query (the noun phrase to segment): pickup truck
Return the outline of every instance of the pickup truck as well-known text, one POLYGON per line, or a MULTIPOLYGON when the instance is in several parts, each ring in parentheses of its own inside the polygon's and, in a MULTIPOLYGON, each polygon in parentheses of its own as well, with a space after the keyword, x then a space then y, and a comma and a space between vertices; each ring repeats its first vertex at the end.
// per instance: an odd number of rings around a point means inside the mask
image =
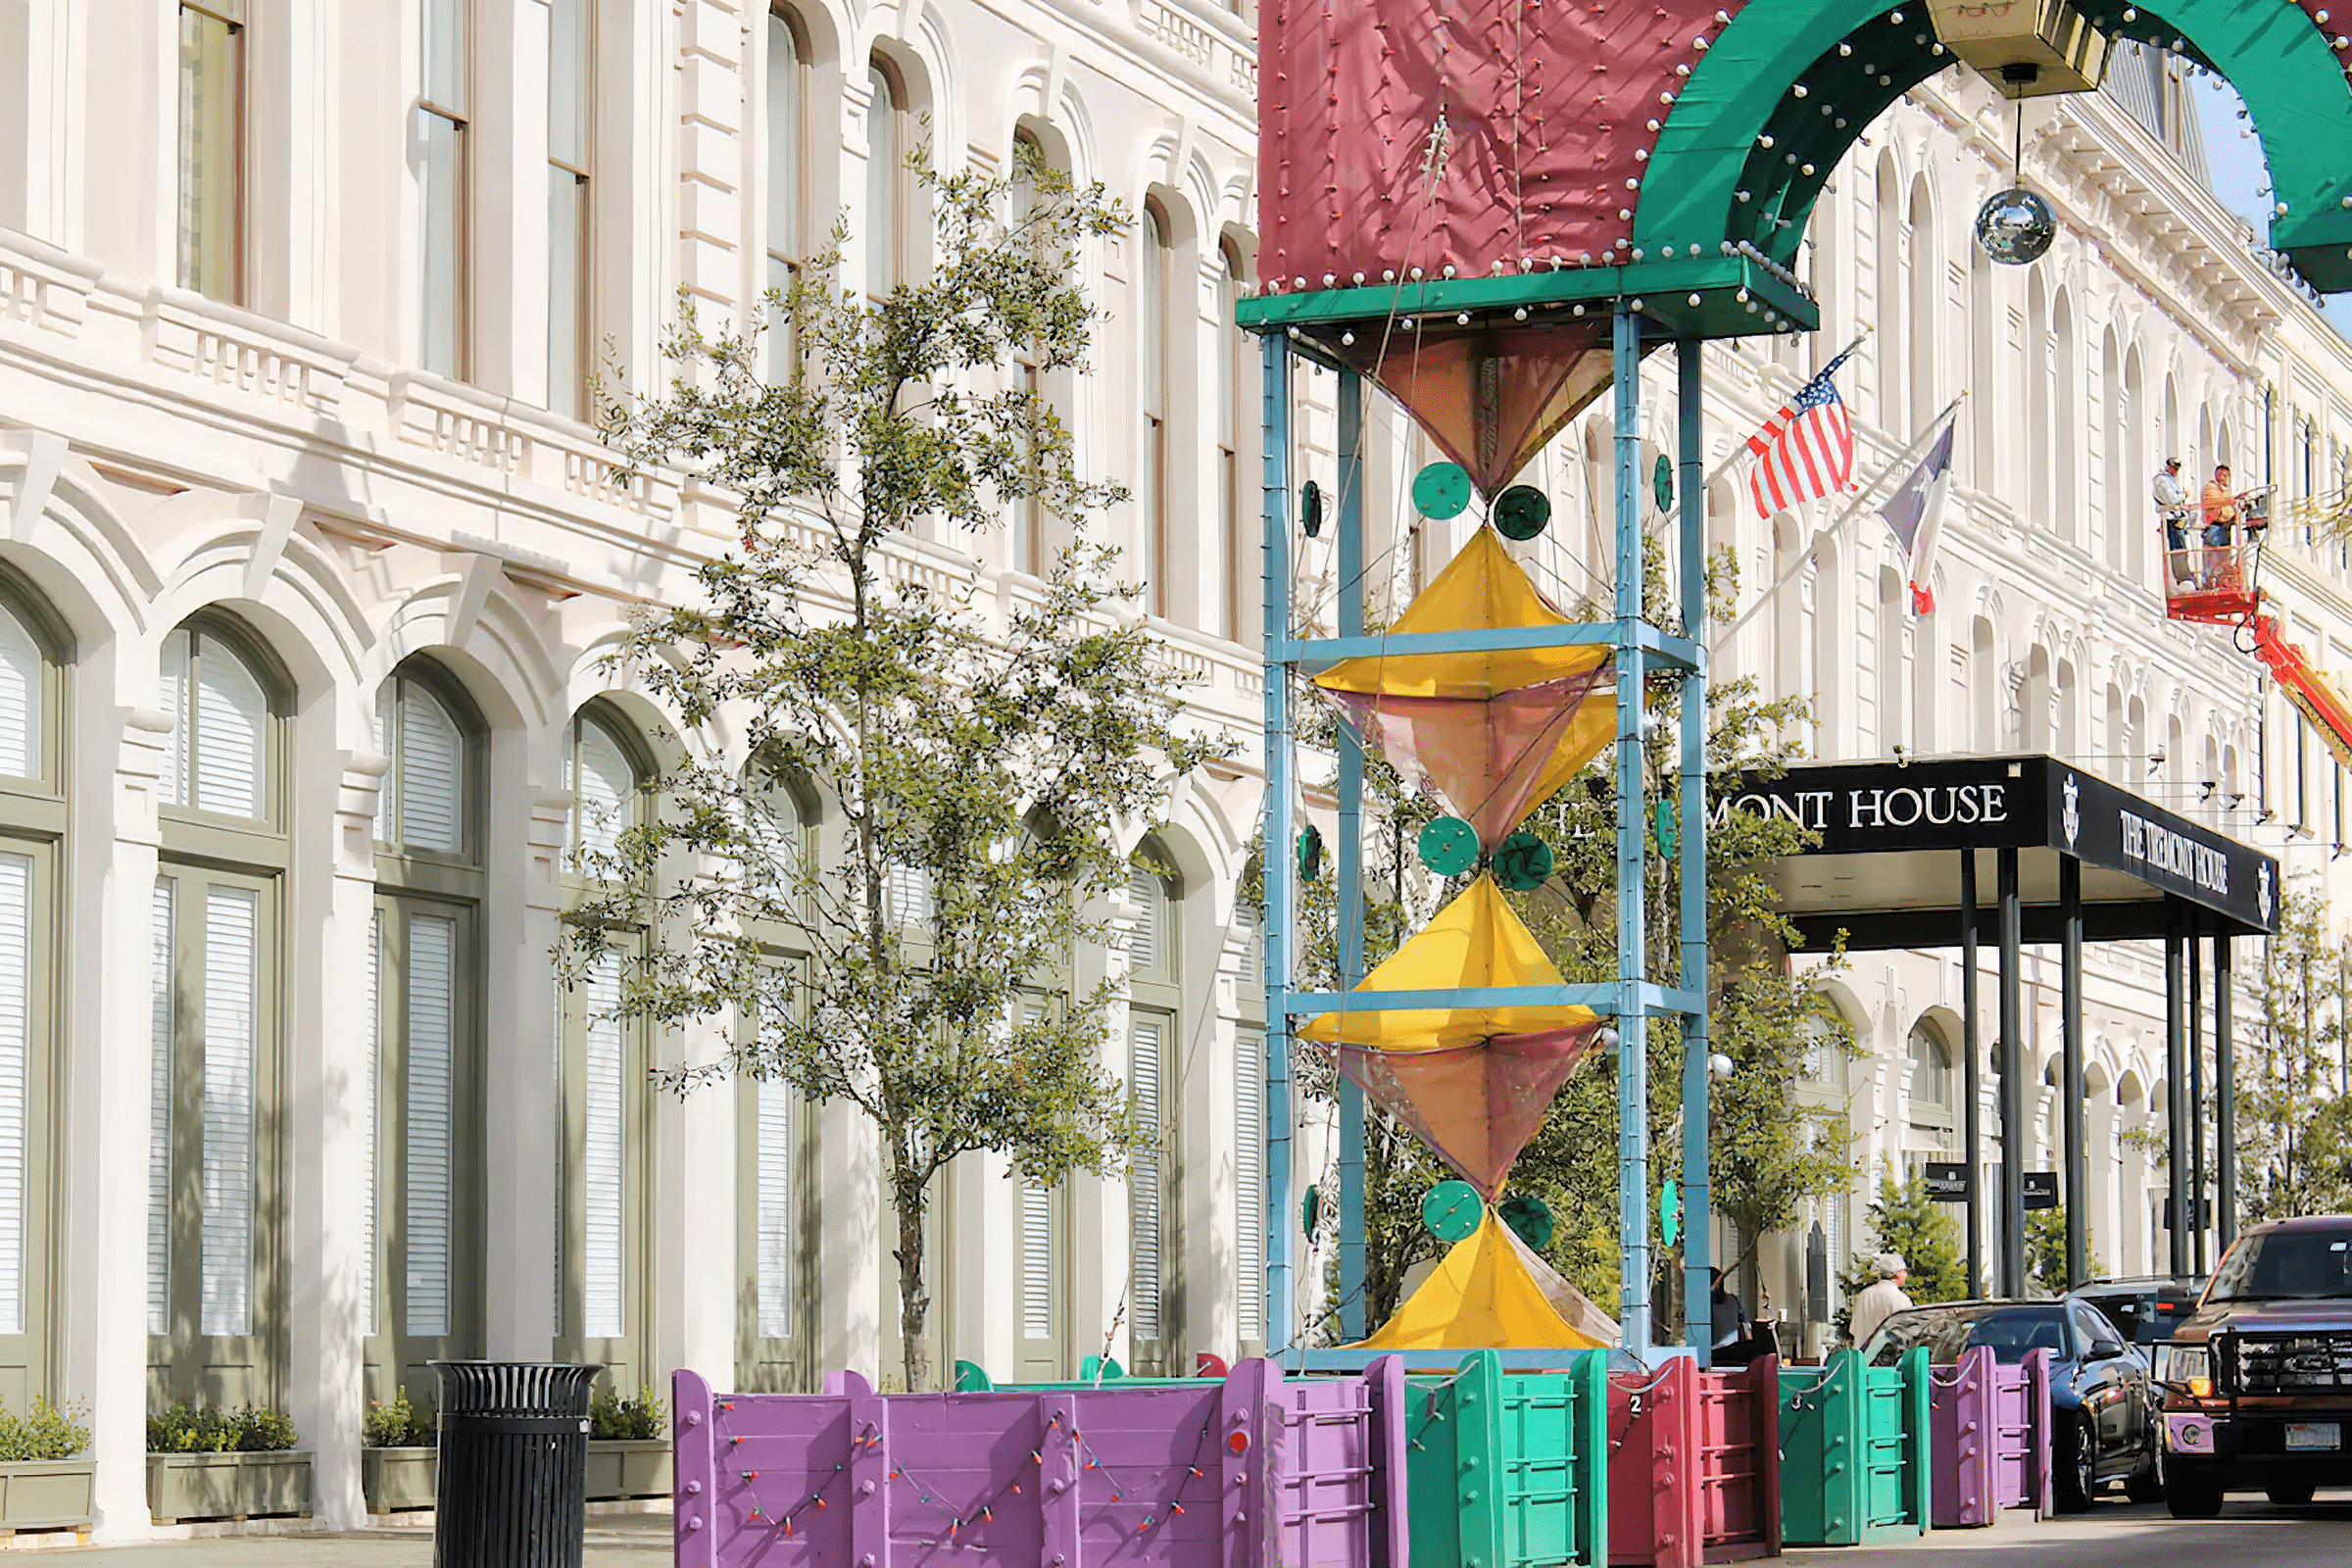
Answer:
POLYGON ((2171 1513, 2177 1518, 2209 1518, 2218 1513, 2229 1490, 2262 1490, 2275 1504, 2308 1503, 2319 1487, 2352 1485, 2352 1215, 2293 1217, 2260 1224, 2242 1233, 2223 1259, 2193 1311, 2158 1348, 2155 1374, 2162 1393, 2164 1493, 2171 1513))

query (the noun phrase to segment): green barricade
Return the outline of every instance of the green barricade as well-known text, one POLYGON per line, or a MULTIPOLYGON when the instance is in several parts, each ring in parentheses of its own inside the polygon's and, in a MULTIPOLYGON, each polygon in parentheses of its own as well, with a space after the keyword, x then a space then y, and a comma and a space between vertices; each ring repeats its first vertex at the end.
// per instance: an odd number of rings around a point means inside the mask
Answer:
POLYGON ((1926 1532, 1931 1519, 1929 1359, 1924 1346, 1907 1353, 1897 1367, 1870 1367, 1853 1348, 1836 1350, 1823 1367, 1782 1367, 1780 1374, 1781 1503, 1785 1544, 1840 1545, 1926 1532))
POLYGON ((1411 1559, 1416 1568, 1544 1568, 1576 1563, 1599 1568, 1607 1562, 1607 1352, 1580 1351, 1568 1372, 1508 1373, 1494 1350, 1468 1353, 1454 1377, 1409 1381, 1405 1429, 1411 1559))

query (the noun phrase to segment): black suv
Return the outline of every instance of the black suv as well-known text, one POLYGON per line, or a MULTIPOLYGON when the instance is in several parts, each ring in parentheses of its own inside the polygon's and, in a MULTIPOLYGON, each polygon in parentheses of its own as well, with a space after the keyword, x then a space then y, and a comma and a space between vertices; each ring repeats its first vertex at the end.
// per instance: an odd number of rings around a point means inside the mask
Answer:
POLYGON ((2091 1281, 2068 1293, 2071 1298, 2087 1302, 2097 1308, 2129 1343, 2149 1348, 2174 1337, 2176 1326, 2193 1313, 2206 1283, 2206 1276, 2150 1275, 2122 1277, 2091 1281))
POLYGON ((2206 1518, 2219 1512, 2226 1491, 2259 1489, 2279 1505, 2307 1503, 2319 1487, 2352 1485, 2352 1215, 2296 1217, 2253 1226, 2234 1241, 2192 1314, 2158 1348, 2156 1374, 2163 1391, 2165 1494, 2176 1518, 2206 1518))

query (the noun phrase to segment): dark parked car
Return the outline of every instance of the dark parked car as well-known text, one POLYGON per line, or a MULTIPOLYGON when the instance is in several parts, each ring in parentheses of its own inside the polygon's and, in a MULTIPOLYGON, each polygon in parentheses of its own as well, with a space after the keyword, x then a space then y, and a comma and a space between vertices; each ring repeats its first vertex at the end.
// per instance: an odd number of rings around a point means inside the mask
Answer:
POLYGON ((2173 1338, 2174 1330, 2193 1312, 2207 1281, 2204 1276, 2150 1275, 2092 1281, 2068 1294, 2071 1298, 2086 1301, 2098 1308, 2130 1343, 2145 1348, 2173 1338))
POLYGON ((2051 1388, 2055 1421, 2053 1466, 2060 1508, 2081 1511, 2110 1482, 2121 1478, 2133 1500, 2154 1501, 2162 1493, 2157 1454, 2157 1422, 2148 1362, 2097 1309, 2084 1301, 1978 1300, 1917 1307, 1888 1317, 1862 1349, 1870 1365, 1890 1366, 1914 1346, 1927 1346, 1934 1364, 1952 1365, 1967 1348, 1990 1347, 1999 1362, 2014 1364, 2034 1348, 2051 1351, 2051 1388))
POLYGON ((2225 1254, 2196 1309, 2157 1350, 2164 1430, 2166 1501, 2177 1518, 2206 1518, 2219 1512, 2228 1490, 2260 1489, 2278 1505, 2307 1504, 2318 1488, 2352 1484, 2352 1215, 2292 1217, 2249 1227, 2225 1254))

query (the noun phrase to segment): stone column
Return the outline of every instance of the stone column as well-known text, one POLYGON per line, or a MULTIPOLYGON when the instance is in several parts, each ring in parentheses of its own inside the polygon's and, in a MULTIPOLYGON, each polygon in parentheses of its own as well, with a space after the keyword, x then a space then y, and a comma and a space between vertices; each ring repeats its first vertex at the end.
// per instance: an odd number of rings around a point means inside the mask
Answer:
POLYGON ((367 1283, 374 1262, 366 1214, 375 1152, 372 1054, 377 1037, 364 1001, 371 996, 375 806, 388 759, 371 751, 347 753, 300 747, 300 756, 318 755, 319 766, 298 766, 296 860, 288 880, 287 971, 291 978, 285 1102, 290 1171, 286 1216, 289 1239, 290 1319, 287 1408, 313 1456, 313 1518, 319 1529, 351 1529, 364 1521, 360 1461, 367 1283), (322 841, 329 845, 324 860, 306 846, 322 841))
MULTIPOLYGON (((89 738, 88 756, 103 757, 112 741, 116 765, 79 780, 71 804, 72 884, 64 932, 68 1058, 81 1069, 66 1075, 61 1263, 64 1271, 56 1337, 65 1401, 87 1404, 96 1465, 93 1537, 107 1543, 139 1541, 152 1534, 145 1493, 150 1095, 153 1044, 153 893, 158 864, 156 791, 171 720, 155 710, 125 710, 107 701, 112 681, 105 667, 83 668, 74 731, 89 738)), ((111 663, 112 645, 93 655, 92 667, 111 663)))

